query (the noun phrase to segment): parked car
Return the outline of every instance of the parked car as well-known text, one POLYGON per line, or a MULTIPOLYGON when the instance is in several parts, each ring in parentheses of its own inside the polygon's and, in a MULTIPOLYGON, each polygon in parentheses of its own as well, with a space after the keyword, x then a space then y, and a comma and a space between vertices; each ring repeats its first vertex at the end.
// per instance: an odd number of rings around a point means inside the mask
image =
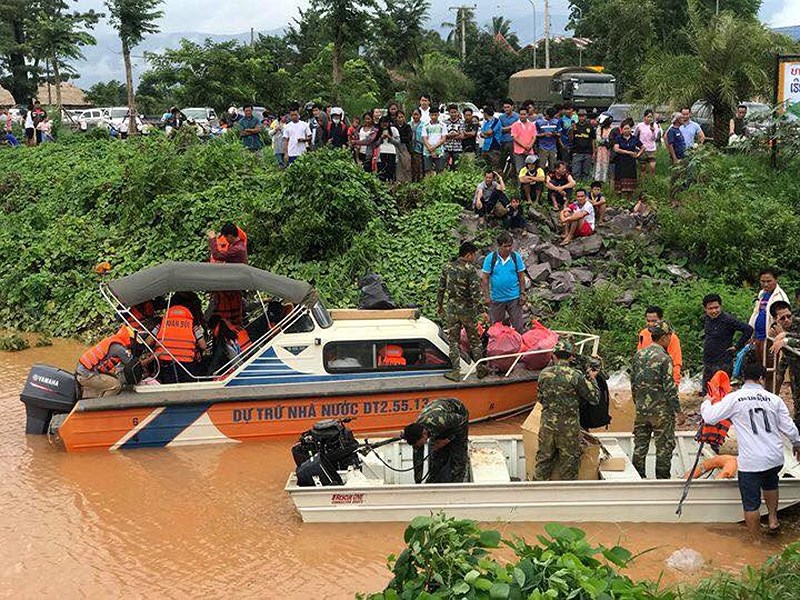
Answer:
POLYGON ((77 127, 83 132, 100 124, 104 117, 102 108, 92 108, 83 110, 73 117, 75 123, 77 123, 77 127))
POLYGON ((217 126, 219 119, 214 109, 209 107, 193 107, 181 109, 181 112, 185 115, 187 119, 191 119, 200 124, 210 126, 217 126))
POLYGON ((629 117, 633 119, 636 124, 642 121, 644 113, 648 108, 653 109, 656 116, 656 123, 663 123, 668 119, 669 111, 669 107, 663 106, 654 107, 645 105, 618 103, 614 103, 604 113, 612 116, 612 127, 618 127, 624 119, 629 117))
MULTIPOLYGON (((714 124, 712 106, 704 100, 698 100, 691 106, 692 117, 700 126, 707 139, 713 140, 714 136, 714 124)), ((757 102, 746 101, 739 103, 747 107, 747 113, 746 117, 747 121, 753 121, 748 125, 751 130, 759 130, 767 128, 765 122, 771 111, 770 107, 765 104, 757 102)))
MULTIPOLYGON (((103 110, 103 116, 98 124, 108 128, 113 128, 118 131, 126 132, 128 127, 129 113, 128 107, 112 107, 103 110)), ((135 118, 137 129, 140 133, 147 133, 150 127, 142 119, 138 114, 135 118)))

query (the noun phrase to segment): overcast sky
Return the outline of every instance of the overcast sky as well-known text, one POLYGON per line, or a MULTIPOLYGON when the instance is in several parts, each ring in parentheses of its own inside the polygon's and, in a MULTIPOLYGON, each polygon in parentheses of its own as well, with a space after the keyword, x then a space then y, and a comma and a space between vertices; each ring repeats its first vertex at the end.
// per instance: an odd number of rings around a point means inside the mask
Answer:
MULTIPOLYGON (((166 33, 178 32, 233 33, 247 32, 251 27, 257 30, 271 30, 285 27, 297 13, 297 8, 307 5, 307 0, 282 0, 278 1, 250 0, 236 0, 225 2, 217 0, 165 0, 163 7, 164 16, 160 23, 161 30, 166 33)), ((800 25, 800 0, 763 0, 761 17, 764 22, 772 26, 800 25)), ((527 13, 530 9, 527 1, 493 0, 472 0, 478 7, 478 21, 486 21, 494 14, 502 14, 508 10, 527 13)), ((432 22, 438 24, 447 14, 449 6, 457 3, 444 0, 432 0, 432 22)), ((551 0, 551 10, 555 15, 568 13, 569 0, 551 0)), ((104 11, 103 0, 79 0, 79 6, 104 11)), ((541 16, 543 0, 535 0, 541 16)), ((723 8, 726 0, 720 0, 723 8)))

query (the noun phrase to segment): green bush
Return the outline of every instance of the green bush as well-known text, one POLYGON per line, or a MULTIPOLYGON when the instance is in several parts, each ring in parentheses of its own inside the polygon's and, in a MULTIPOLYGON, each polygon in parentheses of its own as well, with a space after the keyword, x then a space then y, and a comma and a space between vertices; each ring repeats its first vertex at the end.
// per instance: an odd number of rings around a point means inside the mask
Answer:
POLYGON ((668 246, 681 249, 687 253, 693 269, 705 275, 719 277, 734 285, 746 280, 752 281, 760 269, 766 266, 776 266, 786 271, 795 280, 800 272, 800 217, 795 199, 800 197, 800 181, 796 176, 800 162, 795 160, 795 168, 777 172, 770 170, 766 157, 740 154, 727 155, 706 148, 691 161, 694 183, 681 197, 681 207, 675 210, 664 200, 657 204, 662 240, 668 246))
POLYGON ((445 600, 454 599, 486 600, 499 599, 520 600, 524 598, 534 600, 568 598, 577 600, 623 598, 634 600, 674 598, 671 593, 658 591, 657 585, 635 582, 617 570, 626 567, 632 559, 630 552, 618 546, 612 548, 591 545, 582 530, 553 523, 546 525, 547 536, 537 536, 541 545, 531 546, 519 538, 512 541, 503 540, 497 531, 479 529, 474 521, 452 519, 440 513, 431 517, 416 517, 405 531, 405 539, 407 546, 397 558, 389 556, 389 565, 394 576, 382 593, 357 597, 368 600, 445 600), (503 564, 490 555, 490 550, 500 547, 501 542, 511 548, 516 556, 515 562, 503 564))

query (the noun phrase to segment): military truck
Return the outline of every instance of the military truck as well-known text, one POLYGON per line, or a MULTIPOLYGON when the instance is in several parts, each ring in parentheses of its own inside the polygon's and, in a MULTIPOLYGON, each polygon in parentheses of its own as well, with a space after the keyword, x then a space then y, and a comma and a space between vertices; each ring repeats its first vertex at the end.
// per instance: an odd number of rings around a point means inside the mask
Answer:
POLYGON ((570 102, 576 109, 584 108, 589 112, 602 112, 615 102, 616 94, 616 80, 613 75, 585 67, 565 67, 549 69, 529 69, 517 72, 510 77, 509 94, 518 103, 527 100, 532 100, 537 109, 542 110, 550 106, 570 102))

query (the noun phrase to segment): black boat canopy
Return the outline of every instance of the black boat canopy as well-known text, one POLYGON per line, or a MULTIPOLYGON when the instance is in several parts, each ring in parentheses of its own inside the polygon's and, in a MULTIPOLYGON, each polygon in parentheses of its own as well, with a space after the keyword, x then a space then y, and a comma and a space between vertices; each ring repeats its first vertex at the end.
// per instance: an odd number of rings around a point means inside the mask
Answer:
POLYGON ((107 287, 118 300, 129 307, 171 292, 187 291, 202 292, 244 290, 259 291, 298 304, 311 297, 313 289, 308 283, 273 274, 247 265, 239 264, 188 262, 169 261, 110 282, 107 287))

